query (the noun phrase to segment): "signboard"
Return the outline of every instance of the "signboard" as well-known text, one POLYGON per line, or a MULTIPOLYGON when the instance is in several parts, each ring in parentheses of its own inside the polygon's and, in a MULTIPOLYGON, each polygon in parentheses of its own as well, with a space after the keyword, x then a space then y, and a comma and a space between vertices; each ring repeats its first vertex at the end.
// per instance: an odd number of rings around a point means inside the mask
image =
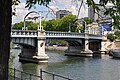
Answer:
POLYGON ((99 29, 105 31, 112 31, 111 24, 112 23, 102 23, 100 24, 99 25, 99 29))

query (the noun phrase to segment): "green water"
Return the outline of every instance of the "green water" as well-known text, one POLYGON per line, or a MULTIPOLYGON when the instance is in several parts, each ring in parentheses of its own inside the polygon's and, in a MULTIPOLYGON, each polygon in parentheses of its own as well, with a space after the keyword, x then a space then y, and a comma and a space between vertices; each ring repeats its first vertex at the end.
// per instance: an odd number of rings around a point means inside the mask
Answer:
MULTIPOLYGON (((46 52, 49 56, 50 57, 47 64, 39 64, 25 63, 23 64, 19 62, 19 59, 17 55, 19 52, 19 50, 13 50, 14 54, 15 52, 16 58, 14 60, 14 67, 17 69, 22 70, 26 72, 33 73, 39 75, 40 75, 40 68, 42 68, 44 70, 52 72, 68 77, 72 78, 74 80, 120 80, 120 59, 113 59, 113 58, 109 56, 105 56, 101 58, 99 57, 92 58, 78 57, 70 57, 64 56, 64 52, 52 51, 48 51, 46 52)), ((52 80, 52 77, 50 75, 42 74, 44 75, 44 79, 42 80, 52 80)), ((55 79, 58 80, 64 80, 62 79, 55 79)), ((38 79, 33 79, 36 80, 40 80, 38 79)), ((29 79, 24 79, 27 80, 29 79)))

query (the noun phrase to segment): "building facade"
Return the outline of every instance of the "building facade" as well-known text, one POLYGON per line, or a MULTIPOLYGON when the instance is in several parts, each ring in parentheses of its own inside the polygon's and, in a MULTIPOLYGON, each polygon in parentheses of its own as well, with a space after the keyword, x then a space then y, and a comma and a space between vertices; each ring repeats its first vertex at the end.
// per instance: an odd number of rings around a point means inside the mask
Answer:
MULTIPOLYGON (((112 18, 108 15, 104 15, 105 10, 106 11, 104 7, 97 4, 97 6, 98 6, 100 10, 98 12, 96 11, 91 7, 88 8, 88 16, 92 21, 93 22, 97 22, 95 21, 100 20, 100 22, 112 22, 112 18)), ((107 6, 106 7, 106 8, 110 8, 112 6, 109 5, 107 6)))
POLYGON ((59 19, 65 16, 65 15, 72 14, 72 12, 65 10, 60 10, 56 12, 56 19, 59 19))

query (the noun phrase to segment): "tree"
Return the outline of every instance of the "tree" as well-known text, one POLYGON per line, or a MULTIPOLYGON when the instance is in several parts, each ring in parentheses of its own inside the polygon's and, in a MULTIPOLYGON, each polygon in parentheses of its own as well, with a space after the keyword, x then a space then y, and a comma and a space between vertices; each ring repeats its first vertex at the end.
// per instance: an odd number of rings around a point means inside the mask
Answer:
POLYGON ((115 31, 114 35, 116 36, 116 39, 120 39, 120 31, 115 31))
POLYGON ((74 22, 76 20, 76 16, 71 14, 69 14, 67 15, 62 18, 61 19, 61 23, 60 21, 61 25, 59 28, 60 31, 68 31, 70 25, 72 31, 74 32, 77 26, 74 22))
POLYGON ((117 38, 113 33, 111 33, 107 35, 107 39, 108 39, 112 42, 117 38))
POLYGON ((84 28, 83 25, 78 25, 76 28, 75 32, 82 33, 84 32, 84 28))
MULTIPOLYGON (((37 30, 39 23, 34 23, 31 21, 26 21, 26 26, 28 30, 37 30)), ((24 22, 19 22, 21 23, 15 23, 12 27, 12 29, 21 30, 23 28, 24 24, 24 22)))
POLYGON ((84 20, 85 21, 87 25, 92 23, 91 19, 87 17, 85 17, 84 20))
POLYGON ((21 30, 24 25, 23 22, 19 22, 21 23, 15 23, 12 27, 12 29, 21 30))
MULTIPOLYGON (((0 79, 3 80, 8 80, 8 71, 9 67, 8 67, 10 51, 10 36, 11 34, 10 35, 11 31, 12 13, 12 4, 15 4, 13 3, 12 2, 12 0, 4 0, 0 0, 0 79)), ((29 9, 32 5, 36 4, 45 5, 45 6, 52 0, 26 0, 27 7, 29 7, 29 9)), ((15 2, 19 0, 14 0, 13 1, 13 2, 16 1, 15 2)))
POLYGON ((72 29, 70 30, 75 31, 77 24, 74 23, 74 22, 76 18, 76 16, 71 14, 68 15, 64 16, 63 18, 54 20, 53 18, 53 20, 43 21, 42 20, 42 25, 46 31, 68 31, 69 29, 69 25, 72 29))
MULTIPOLYGON (((0 0, 0 10, 1 8, 0 13, 0 79, 3 80, 8 80, 8 63, 10 51, 10 39, 11 27, 12 11, 12 0, 0 0)), ((120 28, 120 15, 119 17, 120 13, 120 8, 119 4, 120 6, 120 1, 118 0, 100 0, 100 5, 105 7, 105 5, 109 2, 110 2, 115 5, 111 7, 112 8, 106 9, 106 13, 104 14, 108 15, 109 14, 114 20, 113 26, 114 24, 115 26, 113 27, 118 28, 120 28)), ((26 0, 26 5, 28 6, 25 6, 31 8, 33 4, 34 5, 37 4, 47 6, 51 0, 26 0)), ((94 0, 87 0, 88 5, 91 6, 96 9, 99 10, 95 4, 94 0)), ((13 0, 13 2, 15 1, 15 5, 16 3, 16 1, 17 1, 19 0, 15 0, 13 0)))
POLYGON ((43 24, 41 25, 45 25, 43 26, 46 31, 56 31, 57 24, 58 24, 57 20, 48 20, 50 21, 46 21, 46 25, 43 24))
POLYGON ((11 19, 12 14, 11 16, 12 12, 12 7, 11 9, 12 5, 12 0, 7 1, 9 0, 1 0, 0 3, 0 9, 1 7, 0 14, 0 79, 3 80, 8 80, 8 62, 10 50, 10 39, 11 25, 11 21, 12 17, 11 19))

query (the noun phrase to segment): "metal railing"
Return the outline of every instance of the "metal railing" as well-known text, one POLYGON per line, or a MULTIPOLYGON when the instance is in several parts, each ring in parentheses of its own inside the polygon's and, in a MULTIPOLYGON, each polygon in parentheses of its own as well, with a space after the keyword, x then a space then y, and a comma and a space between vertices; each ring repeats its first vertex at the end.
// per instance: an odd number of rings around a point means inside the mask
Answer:
POLYGON ((26 72, 19 70, 18 70, 14 68, 15 69, 11 68, 9 70, 9 80, 49 80, 44 78, 50 76, 48 77, 52 77, 48 79, 51 80, 72 80, 74 79, 70 79, 69 77, 67 77, 53 73, 46 71, 45 71, 41 69, 40 68, 40 73, 39 77, 38 75, 27 72, 26 72), (43 75, 46 74, 48 75, 43 75))
MULTIPOLYGON (((46 31, 45 33, 45 37, 50 38, 55 38, 56 36, 56 38, 60 37, 65 38, 72 38, 70 37, 75 38, 85 38, 84 34, 85 35, 84 33, 68 32, 64 32, 54 31, 46 31)), ((28 31, 24 30, 12 30, 11 33, 11 37, 37 37, 38 35, 38 31, 36 30, 26 30, 28 31)), ((102 36, 96 33, 92 34, 89 33, 87 34, 90 39, 94 38, 93 39, 95 38, 96 40, 97 38, 100 39, 101 39, 102 36)), ((93 31, 92 30, 92 32, 93 32, 93 31)))
MULTIPOLYGON (((46 73, 52 75, 52 80, 56 80, 56 77, 59 77, 60 78, 60 80, 62 79, 64 79, 64 80, 74 80, 69 78, 69 77, 65 77, 61 75, 55 74, 55 73, 52 73, 47 71, 43 71, 42 69, 40 69, 40 76, 41 76, 41 79, 40 80, 43 80, 42 75, 43 73, 46 73)), ((58 80, 58 78, 57 79, 58 80)))

